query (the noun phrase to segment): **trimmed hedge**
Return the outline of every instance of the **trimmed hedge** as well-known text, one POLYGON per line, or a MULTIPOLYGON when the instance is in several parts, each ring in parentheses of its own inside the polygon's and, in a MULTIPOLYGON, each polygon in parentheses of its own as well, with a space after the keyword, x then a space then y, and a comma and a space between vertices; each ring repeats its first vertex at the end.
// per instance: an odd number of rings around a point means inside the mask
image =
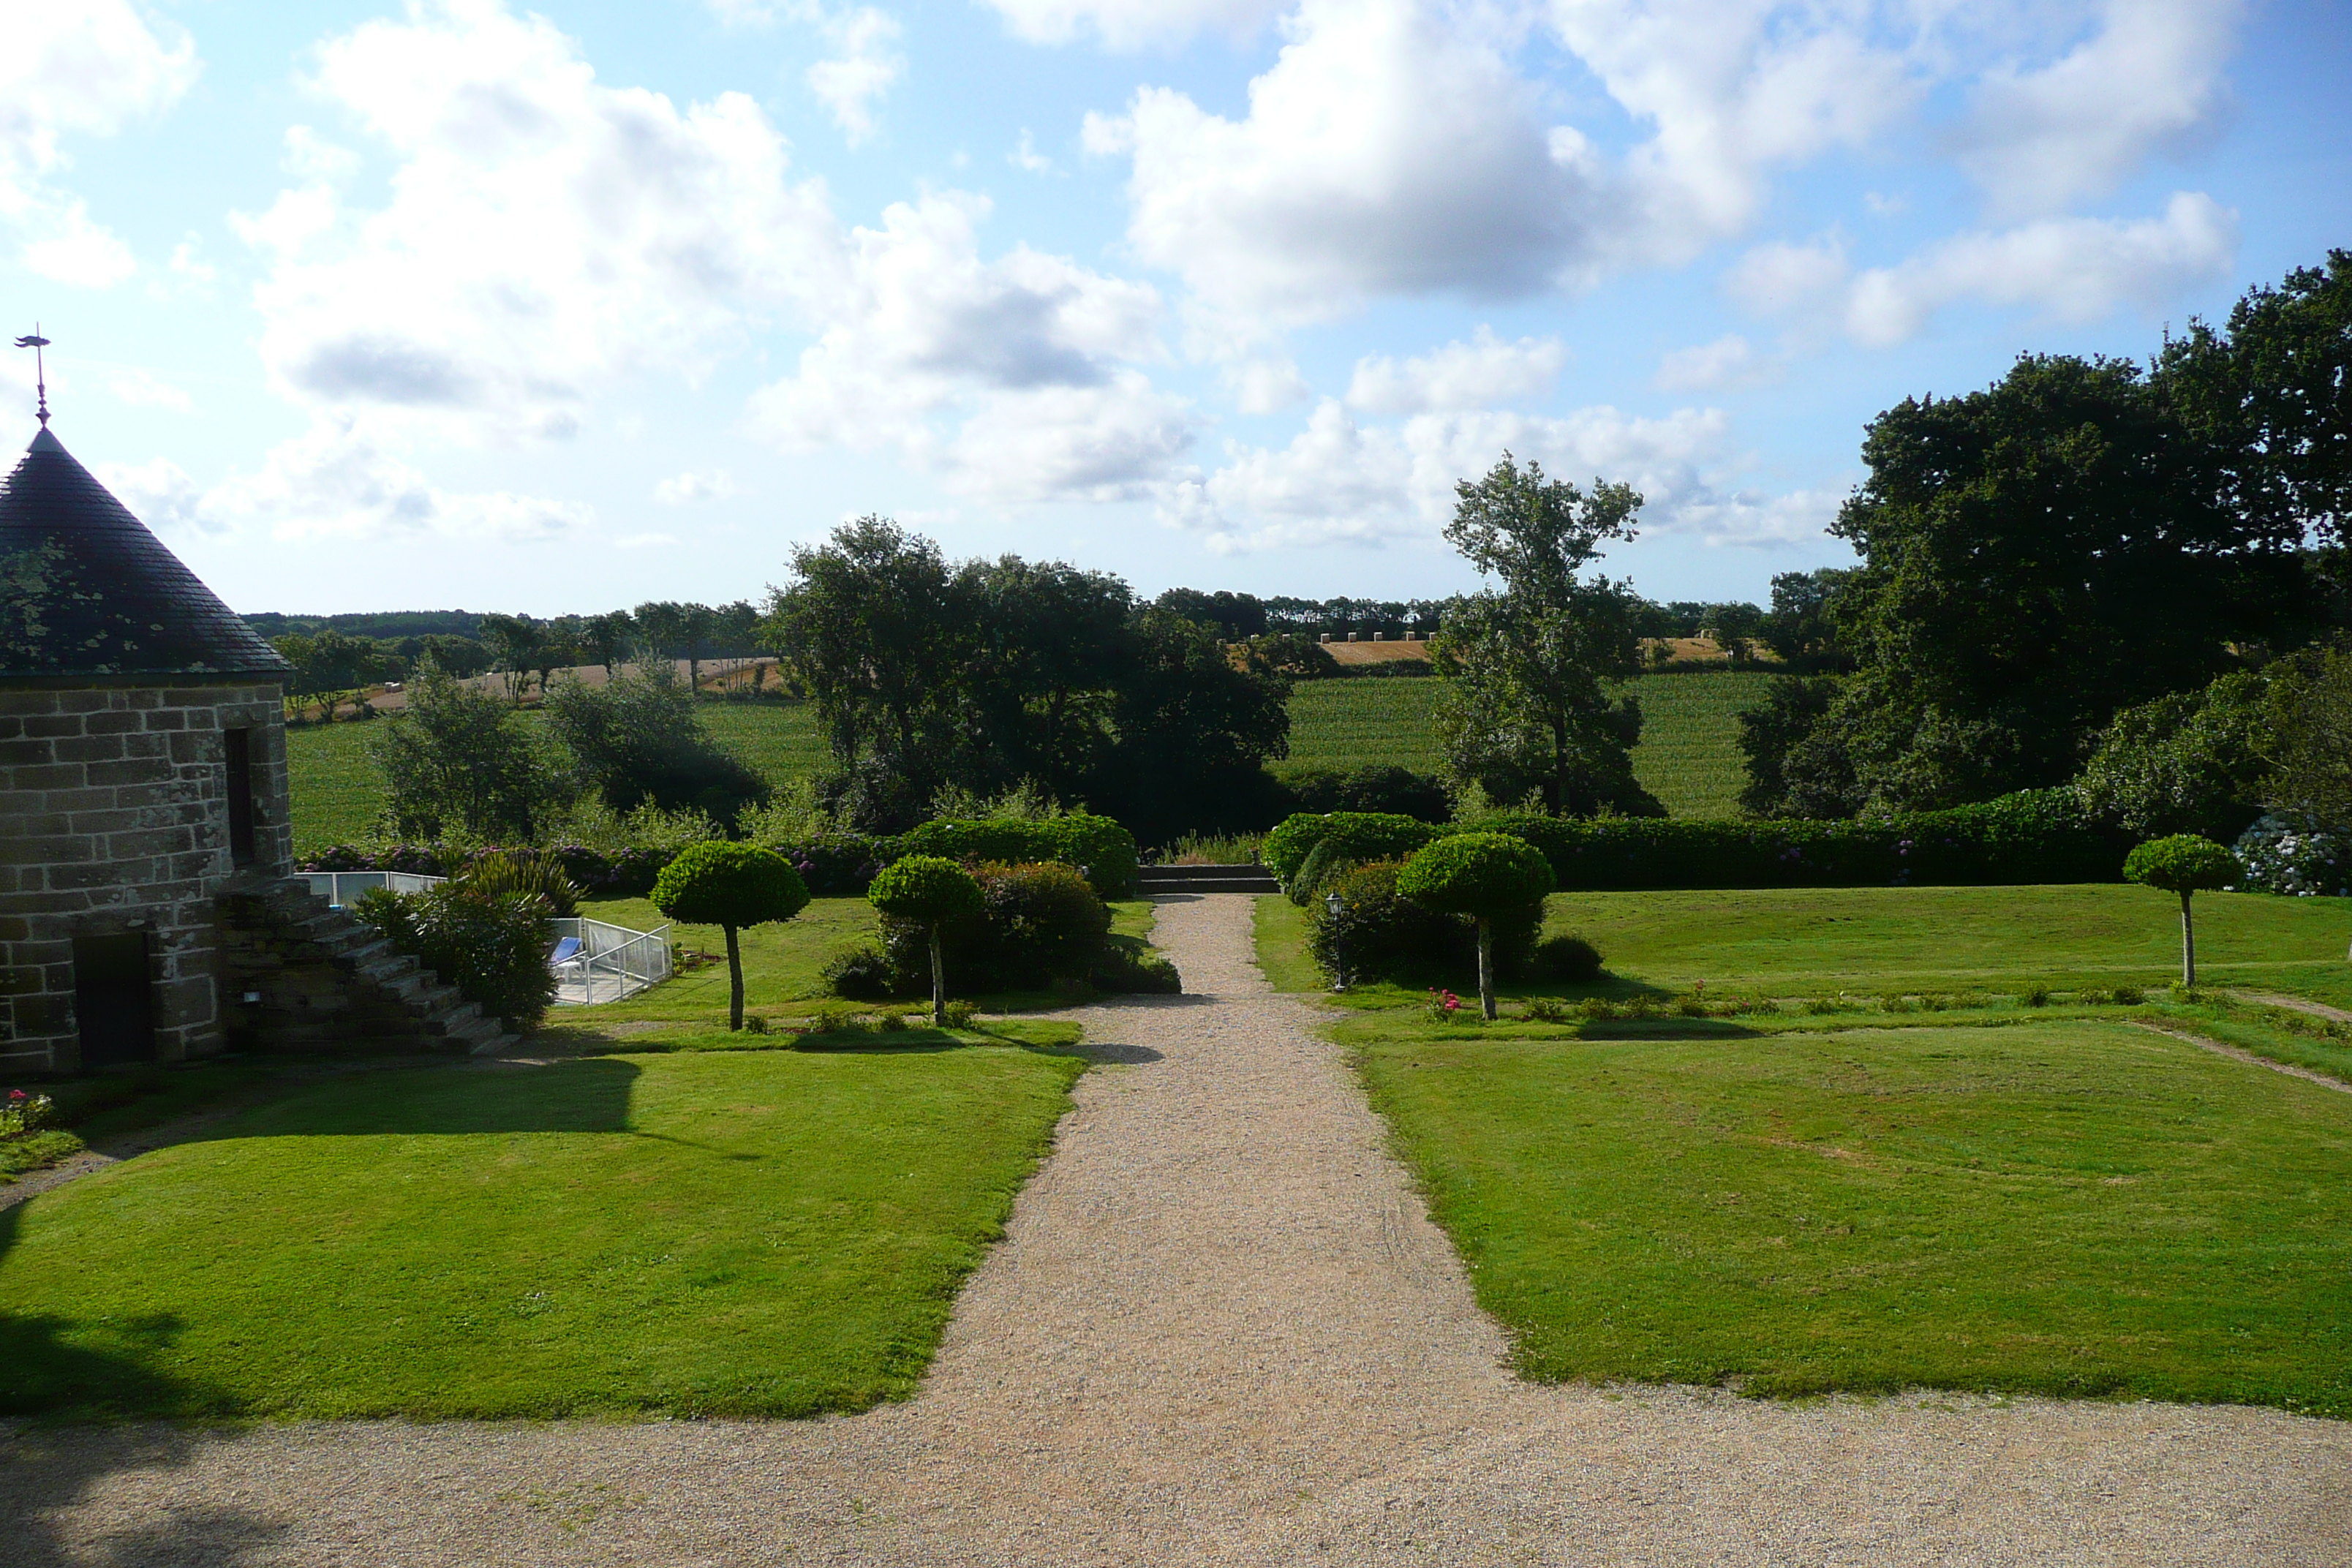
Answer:
MULTIPOLYGON (((2021 792, 1986 803, 1885 818, 1821 821, 1703 821, 1505 816, 1467 826, 1433 828, 1410 824, 1430 837, 1471 830, 1507 833, 1524 839, 1546 855, 1561 889, 1755 889, 1790 886, 1986 885, 2119 881, 2128 838, 2085 817, 2071 790, 2021 792)), ((1295 816, 1269 834, 1263 854, 1266 864, 1286 883, 1319 843, 1351 844, 1370 835, 1353 820, 1365 815, 1336 813, 1324 816, 1295 816)), ((1366 853, 1345 857, 1370 862, 1386 855, 1366 853)))
POLYGON ((1290 885, 1317 848, 1324 849, 1323 861, 1360 864, 1406 858, 1437 837, 1457 829, 1430 824, 1397 813, 1335 812, 1321 816, 1294 815, 1269 833, 1260 849, 1262 860, 1284 884, 1290 885))
POLYGON ((919 824, 896 841, 898 853, 934 855, 964 862, 1010 864, 1050 862, 1080 868, 1099 897, 1118 898, 1132 894, 1138 883, 1138 848, 1132 835, 1113 818, 1076 813, 1044 820, 940 819, 919 824))
MULTIPOLYGON (((1460 979, 1465 969, 1475 971, 1476 946, 1475 923, 1466 917, 1433 910, 1397 892, 1397 882, 1403 863, 1391 859, 1348 868, 1336 875, 1328 886, 1341 895, 1341 910, 1335 918, 1321 899, 1307 904, 1309 953, 1328 980, 1337 977, 1343 948, 1345 967, 1353 983, 1379 980, 1409 984, 1460 979)), ((1496 913, 1492 921, 1495 962, 1500 976, 1514 981, 1542 976, 1537 957, 1544 909, 1539 901, 1496 913)))

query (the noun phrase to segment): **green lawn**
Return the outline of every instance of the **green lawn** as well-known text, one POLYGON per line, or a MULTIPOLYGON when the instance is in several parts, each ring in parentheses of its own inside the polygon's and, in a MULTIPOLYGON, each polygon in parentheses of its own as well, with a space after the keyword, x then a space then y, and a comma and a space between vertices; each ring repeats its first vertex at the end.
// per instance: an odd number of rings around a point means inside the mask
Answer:
MULTIPOLYGON (((2258 1403, 2352 1418, 2352 1096, 2216 1056, 2154 1030, 2193 1032, 2352 1081, 2352 1040, 2308 1018, 2237 1004, 2092 1004, 2074 991, 2165 982, 2177 962, 2177 905, 2143 889, 2054 887, 1555 895, 1549 924, 1595 939, 1612 973, 1570 994, 1655 1000, 1642 1016, 1439 1024, 1405 987, 1369 985, 1328 1002, 1373 1098, 1530 1378, 1731 1383, 1760 1394, 1930 1387, 2258 1403), (1726 994, 1781 998, 1774 1010, 1721 1016, 1726 994), (1683 1016, 1702 980, 1717 1016, 1683 1016), (2061 994, 2046 1007, 2023 999, 2039 984, 2061 994)), ((2206 978, 2319 994, 2344 988, 2352 901, 2200 896, 2206 978)), ((1258 904, 1259 960, 1282 989, 1321 988, 1302 951, 1304 912, 1271 896, 1258 904)))
MULTIPOLYGON (((1737 797, 1746 779, 1737 746, 1736 713, 1760 701, 1770 674, 1755 670, 1636 677, 1620 689, 1639 697, 1644 714, 1643 739, 1633 753, 1636 778, 1678 817, 1712 818, 1737 816, 1737 797)), ((1394 678, 1305 682, 1296 687, 1289 705, 1293 727, 1287 769, 1391 764, 1433 773, 1442 766, 1431 718, 1443 685, 1432 678, 1394 678)))
POLYGON ((1468 1266, 1480 1300, 1509 1331, 1517 1369, 1537 1380, 1728 1382, 1760 1394, 1929 1387, 2255 1403, 2352 1418, 2352 1099, 2120 1023, 2069 1019, 2004 1028, 1916 1027, 1717 1039, 1591 1040, 1437 1026, 1401 1009, 1343 1024, 1374 1099, 1468 1266))
MULTIPOLYGON (((1611 974, 1653 986, 1682 991, 1696 981, 1788 996, 1852 991, 1999 989, 2168 984, 2179 974, 2178 900, 2156 890, 2117 884, 2006 888, 1871 888, 1738 891, 1584 892, 1556 894, 1548 902, 1547 931, 1580 933, 1601 949, 1611 974)), ((2352 900, 2208 892, 2195 899, 2200 980, 2213 984, 2272 986, 2325 998, 2351 994, 2352 900)))
POLYGON ((1045 1148, 1082 1065, 1076 1058, 995 1042, 947 1047, 695 1051, 596 1057, 541 1068, 444 1066, 344 1074, 233 1119, 207 1138, 125 1162, 0 1215, 0 1412, 71 1416, 520 1417, 589 1413, 793 1416, 863 1407, 910 1393, 934 1351, 956 1294, 1045 1148))
MULTIPOLYGON (((738 935, 745 978, 747 1014, 767 1018, 803 1019, 826 993, 820 971, 830 957, 877 932, 877 911, 862 898, 815 899, 793 921, 742 930, 738 935)), ((717 926, 677 925, 669 934, 673 945, 719 956, 719 962, 682 971, 670 980, 622 1002, 554 1009, 550 1023, 591 1027, 608 1022, 656 1021, 723 1027, 729 1013, 730 977, 724 963, 724 932, 717 926)), ((586 900, 580 906, 583 916, 638 931, 652 931, 667 922, 647 899, 586 900)), ((1154 907, 1148 899, 1111 902, 1113 936, 1146 940, 1153 925, 1154 907)), ((981 998, 988 1009, 1035 1005, 1069 1005, 1071 996, 1039 994, 981 998)))

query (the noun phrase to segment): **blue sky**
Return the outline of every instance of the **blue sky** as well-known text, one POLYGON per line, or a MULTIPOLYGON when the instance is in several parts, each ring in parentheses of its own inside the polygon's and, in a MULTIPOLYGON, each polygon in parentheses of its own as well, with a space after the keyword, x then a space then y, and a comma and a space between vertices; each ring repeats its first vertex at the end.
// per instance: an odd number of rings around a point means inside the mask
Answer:
MULTIPOLYGON (((236 607, 312 612, 456 605, 556 614, 675 596, 725 601, 783 580, 788 549, 870 510, 934 534, 950 552, 1059 556, 1161 587, 1427 597, 1473 584, 1440 538, 1454 485, 1509 448, 1570 479, 1628 479, 1648 496, 1641 538, 1609 561, 1653 597, 1763 597, 1771 573, 1844 560, 1822 528, 1856 479, 1862 426, 1903 396, 1981 387, 2025 349, 2145 356, 2168 322, 2223 315, 2242 289, 2352 242, 2352 33, 2336 5, 1717 0, 950 0, 923 5, 705 0, 673 5, 315 4, 296 7, 87 0, 68 7, 13 6, 0 86, 0 276, 11 332, 44 326, 58 434, 236 607)), ((29 437, 31 364, 5 370, 29 437)))

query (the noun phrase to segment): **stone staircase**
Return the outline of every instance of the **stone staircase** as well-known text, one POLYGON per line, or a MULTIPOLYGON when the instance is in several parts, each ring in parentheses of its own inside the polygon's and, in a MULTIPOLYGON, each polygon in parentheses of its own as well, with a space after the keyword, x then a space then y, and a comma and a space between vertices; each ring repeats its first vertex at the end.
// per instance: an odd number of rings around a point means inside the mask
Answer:
POLYGON ((1260 864, 1234 865, 1184 865, 1146 866, 1139 868, 1139 891, 1144 897, 1218 892, 1276 893, 1281 889, 1272 873, 1260 864))
POLYGON ((269 1051, 420 1051, 485 1055, 520 1042, 502 1026, 369 927, 294 879, 257 883, 222 895, 223 995, 227 1033, 236 1048, 269 1051))

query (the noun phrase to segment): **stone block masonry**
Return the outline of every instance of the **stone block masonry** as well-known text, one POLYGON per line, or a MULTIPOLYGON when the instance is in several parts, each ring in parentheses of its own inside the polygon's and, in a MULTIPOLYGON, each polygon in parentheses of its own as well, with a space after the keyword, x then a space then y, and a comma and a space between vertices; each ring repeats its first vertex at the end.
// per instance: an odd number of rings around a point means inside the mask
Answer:
POLYGON ((274 680, 177 684, 147 677, 111 684, 97 679, 0 685, 0 1072, 74 1072, 82 1063, 73 958, 77 940, 138 933, 144 942, 155 1060, 169 1062, 215 1053, 226 1046, 218 901, 225 894, 277 881, 292 869, 280 689, 274 680), (232 843, 230 731, 243 731, 251 817, 250 854, 232 843))

